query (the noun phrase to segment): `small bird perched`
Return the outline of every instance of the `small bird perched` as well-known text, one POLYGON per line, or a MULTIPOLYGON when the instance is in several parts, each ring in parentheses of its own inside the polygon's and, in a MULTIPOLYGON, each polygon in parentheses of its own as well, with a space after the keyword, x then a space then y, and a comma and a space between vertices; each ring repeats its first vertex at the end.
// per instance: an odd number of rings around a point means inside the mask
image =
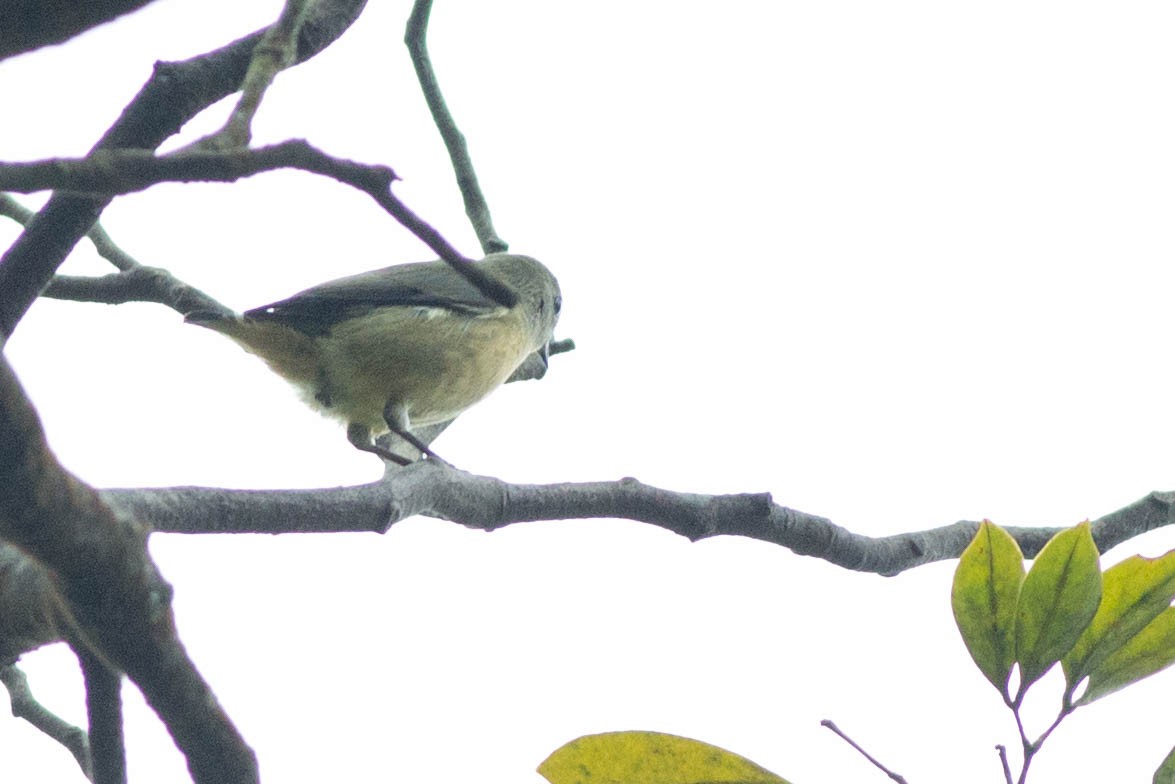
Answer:
POLYGON ((391 430, 428 456, 437 457, 410 431, 416 427, 448 421, 479 401, 506 380, 533 353, 538 353, 546 365, 549 344, 562 302, 557 280, 540 262, 528 256, 500 253, 488 256, 476 266, 516 294, 517 302, 509 308, 490 298, 443 261, 402 264, 323 283, 283 300, 239 314, 190 313, 186 320, 221 333, 264 360, 273 371, 293 384, 309 405, 347 424, 347 439, 356 447, 402 465, 412 462, 373 443, 372 437, 391 430))

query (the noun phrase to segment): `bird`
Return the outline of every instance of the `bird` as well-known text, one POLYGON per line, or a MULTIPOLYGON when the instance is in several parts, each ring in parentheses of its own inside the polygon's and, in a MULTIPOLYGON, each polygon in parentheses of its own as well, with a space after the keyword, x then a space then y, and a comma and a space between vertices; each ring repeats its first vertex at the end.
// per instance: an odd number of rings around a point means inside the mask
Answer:
POLYGON ((503 300, 516 300, 510 307, 493 299, 442 260, 400 264, 322 283, 281 300, 240 313, 203 310, 186 313, 186 320, 230 338, 293 385, 308 405, 345 424, 348 441, 357 448, 404 466, 414 461, 376 444, 373 438, 390 430, 430 458, 440 460, 412 431, 420 427, 450 421, 505 382, 530 355, 537 353, 545 369, 553 333, 561 308, 561 292, 556 278, 542 263, 525 254, 493 253, 473 265, 509 290, 503 300))

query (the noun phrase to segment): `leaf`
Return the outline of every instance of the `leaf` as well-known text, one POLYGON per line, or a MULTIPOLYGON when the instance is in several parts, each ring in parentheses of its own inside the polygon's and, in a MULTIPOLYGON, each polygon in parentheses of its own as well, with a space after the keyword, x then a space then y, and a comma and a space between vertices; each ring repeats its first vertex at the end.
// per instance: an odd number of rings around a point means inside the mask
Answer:
POLYGON ((1175 784, 1175 748, 1172 749, 1156 771, 1152 780, 1152 784, 1175 784))
POLYGON ((952 586, 951 601, 956 623, 966 646, 977 666, 988 680, 1003 694, 1015 660, 1015 628, 1017 603, 1025 573, 1022 553, 1014 539, 1005 531, 989 521, 984 521, 970 544, 961 555, 952 586))
POLYGON ((1175 663, 1175 608, 1167 608, 1149 624, 1097 667, 1091 670, 1086 690, 1076 702, 1077 705, 1084 705, 1155 673, 1175 663))
POLYGON ((1016 626, 1016 656, 1021 672, 1020 693, 1037 680, 1055 663, 1070 651, 1097 611, 1101 595, 1101 573, 1098 566, 1098 552, 1091 535, 1089 523, 1085 522, 1073 528, 1060 532, 1049 541, 1035 559, 1023 583, 1018 602, 1016 626))
POLYGON ((1112 654, 1121 648, 1169 606, 1175 597, 1175 550, 1157 558, 1133 556, 1106 570, 1103 575, 1101 603, 1093 619, 1073 648, 1062 660, 1069 688, 1073 688, 1086 675, 1097 668, 1112 654))
POLYGON ((709 744, 677 736, 653 732, 627 731, 585 736, 570 742, 554 752, 539 766, 538 772, 552 784, 691 784, 788 784, 785 780, 738 755, 709 744))

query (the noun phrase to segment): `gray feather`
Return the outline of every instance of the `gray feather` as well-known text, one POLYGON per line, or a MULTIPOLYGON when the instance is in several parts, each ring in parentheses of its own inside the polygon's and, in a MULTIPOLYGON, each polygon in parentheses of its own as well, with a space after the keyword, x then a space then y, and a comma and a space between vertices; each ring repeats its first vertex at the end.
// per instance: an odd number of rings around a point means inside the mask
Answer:
POLYGON ((325 334, 336 324, 377 308, 394 306, 439 308, 472 315, 489 313, 500 307, 444 262, 440 260, 397 265, 335 280, 307 289, 286 299, 246 311, 245 316, 258 321, 275 321, 310 335, 325 334))

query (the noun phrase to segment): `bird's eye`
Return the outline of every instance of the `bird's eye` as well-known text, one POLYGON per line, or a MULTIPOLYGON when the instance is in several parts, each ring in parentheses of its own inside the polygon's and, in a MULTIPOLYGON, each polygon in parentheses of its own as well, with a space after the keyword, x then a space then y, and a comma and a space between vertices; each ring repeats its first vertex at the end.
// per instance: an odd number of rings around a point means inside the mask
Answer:
POLYGON ((562 300, 561 295, 556 295, 554 302, 554 311, 557 316, 561 312, 562 300))

